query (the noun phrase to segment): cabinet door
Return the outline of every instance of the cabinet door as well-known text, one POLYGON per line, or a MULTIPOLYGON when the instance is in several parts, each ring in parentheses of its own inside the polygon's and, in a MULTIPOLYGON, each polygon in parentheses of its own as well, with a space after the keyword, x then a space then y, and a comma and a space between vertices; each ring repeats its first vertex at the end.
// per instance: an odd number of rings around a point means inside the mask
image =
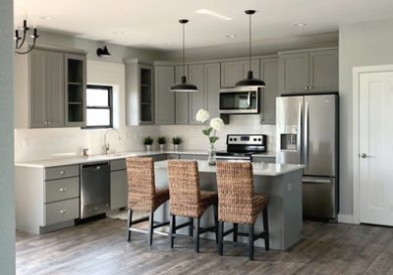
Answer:
POLYGON ((139 101, 140 106, 140 110, 139 117, 140 124, 154 124, 154 108, 153 75, 153 71, 152 66, 140 64, 139 67, 139 73, 140 77, 139 81, 140 103, 139 101))
POLYGON ((318 92, 331 91, 338 91, 338 85, 339 87, 338 78, 338 50, 327 50, 325 51, 320 51, 310 52, 309 59, 309 65, 310 69, 309 71, 310 75, 309 77, 310 81, 309 85, 310 87, 310 91, 318 92))
POLYGON ((308 53, 292 53, 288 54, 283 54, 279 56, 279 93, 293 93, 304 92, 308 90, 309 82, 309 70, 308 53))
POLYGON ((65 54, 65 106, 64 104, 65 112, 65 126, 76 127, 82 127, 86 125, 86 55, 69 54, 65 54))
POLYGON ((115 171, 111 171, 110 176, 110 210, 117 209, 128 206, 127 205, 128 197, 128 189, 127 174, 126 170, 119 170, 115 171))
POLYGON ((175 120, 175 97, 174 93, 169 91, 174 84, 175 77, 174 66, 156 66, 155 69, 155 92, 156 98, 156 123, 163 125, 170 124, 174 124, 175 120))
POLYGON ((260 79, 264 80, 266 84, 266 88, 262 88, 260 105, 261 107, 261 113, 260 111, 261 121, 260 119, 261 124, 276 124, 276 99, 278 92, 278 58, 269 58, 267 59, 261 59, 260 63, 261 73, 260 79))
MULTIPOLYGON (((239 81, 246 78, 250 67, 249 60, 242 60, 240 61, 230 61, 221 63, 221 87, 226 88, 235 87, 235 84, 239 81)), ((255 77, 258 77, 260 73, 259 66, 259 60, 251 60, 251 68, 255 77)))
MULTIPOLYGON (((175 113, 176 117, 176 124, 188 124, 189 122, 189 93, 187 92, 175 92, 176 105, 176 109, 175 113)), ((187 78, 188 83, 190 81, 188 77, 188 66, 176 66, 175 69, 175 83, 179 83, 181 82, 181 78, 184 74, 187 78)))
POLYGON ((30 116, 30 127, 34 128, 45 127, 59 127, 64 126, 64 57, 62 53, 39 50, 36 50, 31 53, 30 60, 30 100, 31 111, 30 116))
POLYGON ((204 66, 203 64, 200 64, 196 65, 190 65, 189 68, 189 78, 191 83, 197 86, 198 90, 197 92, 189 93, 189 123, 192 124, 199 124, 201 123, 196 121, 196 114, 199 109, 204 108, 205 108, 205 96, 204 73, 204 66))
POLYGON ((219 117, 219 102, 220 80, 220 63, 212 63, 204 65, 204 73, 205 91, 206 103, 206 107, 212 117, 219 117))

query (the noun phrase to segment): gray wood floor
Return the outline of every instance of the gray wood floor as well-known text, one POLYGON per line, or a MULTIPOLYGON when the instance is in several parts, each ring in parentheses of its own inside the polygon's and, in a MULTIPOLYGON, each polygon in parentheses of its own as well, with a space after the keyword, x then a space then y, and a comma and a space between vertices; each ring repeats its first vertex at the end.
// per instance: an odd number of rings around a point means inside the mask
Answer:
POLYGON ((312 222, 304 222, 304 239, 289 251, 266 251, 257 247, 255 253, 255 261, 247 261, 247 246, 226 244, 224 248, 224 257, 218 256, 215 241, 201 241, 201 253, 195 254, 190 240, 176 240, 174 249, 168 248, 168 241, 166 237, 155 235, 154 243, 152 247, 147 246, 146 234, 133 233, 133 242, 129 243, 125 240, 125 221, 106 218, 67 229, 39 236, 17 232, 16 251, 16 262, 17 274, 25 274, 32 275, 47 274, 66 275, 75 274, 86 275, 103 274, 107 275, 112 274, 219 274, 231 275, 272 274, 352 274, 393 275, 393 228, 362 225, 358 226, 345 224, 328 224, 312 222))

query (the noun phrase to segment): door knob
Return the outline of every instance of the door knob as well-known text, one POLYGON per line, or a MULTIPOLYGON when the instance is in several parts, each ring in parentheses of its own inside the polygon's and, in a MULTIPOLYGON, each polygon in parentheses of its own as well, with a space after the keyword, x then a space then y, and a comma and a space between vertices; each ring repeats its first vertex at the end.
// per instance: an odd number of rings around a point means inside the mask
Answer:
POLYGON ((369 156, 367 154, 363 153, 362 155, 361 153, 361 158, 367 158, 369 156))

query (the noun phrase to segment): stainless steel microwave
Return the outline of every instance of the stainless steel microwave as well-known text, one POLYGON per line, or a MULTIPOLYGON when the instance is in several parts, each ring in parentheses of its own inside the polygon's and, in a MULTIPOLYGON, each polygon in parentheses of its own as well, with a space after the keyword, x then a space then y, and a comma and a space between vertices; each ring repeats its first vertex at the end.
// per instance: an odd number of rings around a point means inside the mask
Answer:
POLYGON ((259 113, 259 105, 260 89, 257 87, 237 87, 239 88, 221 89, 220 92, 219 105, 219 109, 221 114, 254 114, 259 113))

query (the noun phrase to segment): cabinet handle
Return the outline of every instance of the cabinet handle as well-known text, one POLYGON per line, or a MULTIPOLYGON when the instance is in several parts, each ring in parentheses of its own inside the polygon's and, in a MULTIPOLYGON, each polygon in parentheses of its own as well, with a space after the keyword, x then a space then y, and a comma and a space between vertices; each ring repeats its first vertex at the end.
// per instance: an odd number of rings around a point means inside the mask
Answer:
POLYGON ((314 86, 309 86, 309 89, 310 91, 313 87, 314 86))
POLYGON ((66 192, 67 190, 67 188, 65 186, 64 188, 60 188, 59 191, 62 192, 66 192))
POLYGON ((44 121, 44 125, 47 125, 49 123, 46 121, 44 121))
POLYGON ((308 90, 308 86, 307 86, 303 89, 308 90))
POLYGON ((62 209, 58 212, 61 214, 65 214, 66 213, 66 209, 62 209))
POLYGON ((65 170, 64 172, 63 170, 59 172, 61 174, 59 175, 64 175, 65 174, 65 170))

